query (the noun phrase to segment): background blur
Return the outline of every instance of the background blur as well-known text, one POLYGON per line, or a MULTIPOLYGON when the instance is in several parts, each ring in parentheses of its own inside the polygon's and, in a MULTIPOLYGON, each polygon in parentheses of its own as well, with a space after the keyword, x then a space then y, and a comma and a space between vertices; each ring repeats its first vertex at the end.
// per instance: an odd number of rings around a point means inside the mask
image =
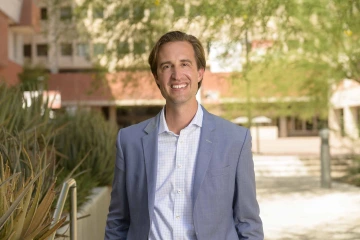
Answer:
MULTIPOLYGON (((159 37, 168 31, 179 30, 193 35, 200 39, 206 51, 207 63, 203 84, 198 94, 198 101, 211 112, 233 122, 250 128, 252 133, 255 170, 260 183, 259 192, 286 185, 287 180, 276 181, 278 177, 289 177, 296 182, 298 177, 310 177, 311 183, 306 186, 318 186, 317 180, 320 173, 320 145, 319 130, 325 128, 330 129, 330 147, 333 181, 360 186, 359 156, 360 152, 360 0, 245 0, 241 1, 225 0, 221 1, 205 0, 61 0, 20 0, 16 1, 0 0, 0 127, 22 144, 34 141, 38 147, 28 147, 26 152, 48 152, 48 146, 54 147, 53 157, 48 159, 54 166, 51 179, 57 178, 58 185, 71 176, 75 176, 85 185, 80 202, 84 204, 95 187, 111 185, 114 157, 113 145, 117 130, 155 116, 165 103, 154 81, 147 63, 147 58, 152 47, 159 37), (267 181, 275 183, 268 186, 267 181)), ((303 238, 291 234, 289 239, 331 239, 329 235, 304 234, 303 238)), ((9 164, 11 174, 18 173, 16 161, 11 163, 8 153, 3 159, 3 165, 9 164)), ((280 230, 269 233, 280 234, 268 239, 286 239, 280 230)), ((8 150, 14 148, 4 137, 2 141, 8 150)), ((31 161, 42 170, 35 157, 31 161)), ((355 239, 354 236, 333 239, 355 239)), ((10 236, 10 231, 0 236, 10 236)), ((289 191, 296 190, 296 183, 289 191)))

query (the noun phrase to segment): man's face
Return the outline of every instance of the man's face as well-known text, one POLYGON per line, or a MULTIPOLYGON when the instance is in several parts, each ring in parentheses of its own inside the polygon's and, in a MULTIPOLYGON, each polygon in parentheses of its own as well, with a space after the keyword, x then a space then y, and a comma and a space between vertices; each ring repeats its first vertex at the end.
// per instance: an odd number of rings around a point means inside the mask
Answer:
POLYGON ((204 69, 197 69, 194 51, 192 45, 188 42, 184 41, 168 42, 161 46, 158 54, 157 71, 157 76, 155 76, 156 83, 160 86, 161 93, 166 100, 167 105, 177 105, 197 102, 196 101, 196 95, 198 88, 198 83, 203 77, 204 69))

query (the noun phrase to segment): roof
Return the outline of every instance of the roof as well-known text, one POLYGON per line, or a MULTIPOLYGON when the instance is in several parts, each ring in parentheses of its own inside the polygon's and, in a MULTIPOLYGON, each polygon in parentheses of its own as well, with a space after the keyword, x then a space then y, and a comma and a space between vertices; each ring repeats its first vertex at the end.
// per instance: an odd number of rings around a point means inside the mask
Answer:
MULTIPOLYGON (((135 71, 133 72, 121 72, 113 74, 106 74, 102 76, 89 73, 62 73, 49 75, 48 90, 55 90, 61 92, 61 98, 64 105, 84 104, 87 105, 160 105, 165 102, 158 88, 150 71, 135 71)), ((204 79, 202 85, 202 100, 209 103, 218 102, 220 98, 229 95, 229 82, 227 79, 228 73, 213 73, 205 71, 204 79)))
MULTIPOLYGON (((93 73, 66 73, 52 74, 49 79, 48 90, 52 90, 61 91, 62 105, 75 105, 79 104, 95 106, 123 105, 163 105, 165 102, 158 88, 150 71, 130 71, 111 74, 97 75, 93 73)), ((247 84, 240 74, 224 73, 215 73, 211 72, 207 69, 205 72, 201 90, 201 100, 203 104, 233 103, 235 102, 246 103, 247 84)), ((253 101, 267 102, 288 101, 308 101, 305 90, 294 86, 294 82, 288 83, 290 87, 279 90, 270 82, 259 79, 255 79, 251 83, 252 87, 249 92, 253 101)))

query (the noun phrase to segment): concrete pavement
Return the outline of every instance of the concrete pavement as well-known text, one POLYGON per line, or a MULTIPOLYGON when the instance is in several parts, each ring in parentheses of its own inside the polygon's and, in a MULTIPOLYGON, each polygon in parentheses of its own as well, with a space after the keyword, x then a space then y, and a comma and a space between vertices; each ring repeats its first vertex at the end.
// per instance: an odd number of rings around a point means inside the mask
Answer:
POLYGON ((330 239, 339 240, 360 240, 360 188, 344 184, 333 182, 331 189, 324 189, 320 187, 320 182, 319 177, 309 176, 299 176, 267 177, 263 176, 257 178, 257 191, 261 214, 264 224, 265 239, 268 240, 326 240, 330 239))
MULTIPOLYGON (((320 156, 320 148, 321 142, 320 137, 291 137, 272 139, 261 139, 258 141, 260 142, 256 141, 256 137, 252 136, 252 146, 253 152, 257 152, 259 150, 261 154, 266 155, 285 155, 308 156, 320 156), (259 142, 259 148, 256 146, 259 142)), ((352 149, 348 149, 340 142, 335 139, 330 139, 330 144, 331 146, 330 151, 333 156, 338 155, 346 155, 352 153, 352 149)))

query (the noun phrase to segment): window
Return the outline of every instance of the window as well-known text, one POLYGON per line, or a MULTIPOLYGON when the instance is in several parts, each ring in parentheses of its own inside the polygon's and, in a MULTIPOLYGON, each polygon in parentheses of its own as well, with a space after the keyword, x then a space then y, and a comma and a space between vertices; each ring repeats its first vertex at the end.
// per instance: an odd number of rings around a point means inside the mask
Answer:
POLYGON ((67 6, 69 7, 64 7, 60 8, 60 19, 63 20, 70 20, 72 17, 72 11, 71 7, 67 6))
POLYGON ((93 45, 93 53, 95 56, 104 54, 105 52, 105 44, 99 43, 97 43, 93 45))
POLYGON ((102 113, 105 119, 108 120, 109 120, 110 114, 110 110, 108 106, 103 106, 105 107, 101 107, 102 113))
POLYGON ((307 131, 312 131, 314 128, 313 120, 312 119, 310 120, 306 120, 305 125, 307 131))
POLYGON ((89 45, 86 43, 78 43, 77 46, 77 56, 85 57, 89 57, 89 45))
POLYGON ((63 43, 60 45, 61 55, 64 56, 71 56, 73 52, 72 44, 68 43, 63 43))
POLYGON ((48 54, 48 45, 46 44, 38 44, 37 47, 37 56, 47 56, 48 54))
POLYGON ((40 16, 41 20, 47 20, 48 19, 48 15, 47 8, 44 7, 40 9, 40 16))
POLYGON ((32 49, 30 44, 25 44, 23 47, 24 57, 31 57, 32 55, 32 49))
POLYGON ((299 131, 303 130, 303 121, 300 119, 296 117, 294 119, 294 126, 295 130, 299 130, 299 131))

